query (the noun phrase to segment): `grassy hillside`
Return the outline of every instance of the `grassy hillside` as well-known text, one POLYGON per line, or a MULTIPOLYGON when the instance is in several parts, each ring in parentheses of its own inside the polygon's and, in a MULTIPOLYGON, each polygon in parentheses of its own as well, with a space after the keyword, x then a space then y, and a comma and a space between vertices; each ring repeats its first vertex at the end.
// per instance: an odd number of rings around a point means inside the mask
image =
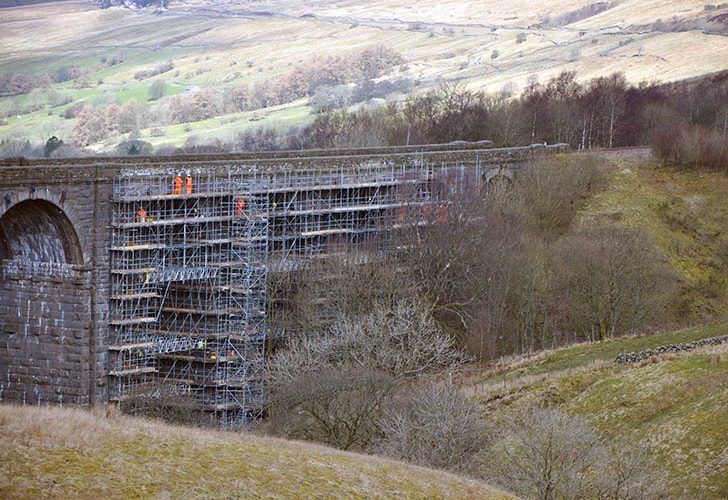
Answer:
POLYGON ((314 445, 260 438, 244 433, 218 432, 171 426, 128 417, 105 418, 77 409, 18 407, 0 404, 0 498, 25 498, 51 497, 66 498, 120 498, 143 497, 186 498, 259 498, 263 497, 316 498, 512 498, 483 484, 441 472, 424 469, 388 460, 341 452, 314 445))
MULTIPOLYGON (((532 77, 544 82, 562 70, 576 70, 583 79, 623 70, 630 81, 679 80, 728 68, 728 38, 711 32, 726 32, 726 24, 708 21, 728 9, 705 11, 705 1, 654 1, 624 0, 611 8, 595 14, 581 10, 587 2, 576 0, 563 0, 536 5, 526 0, 418 2, 416 8, 401 0, 366 2, 265 1, 252 3, 173 1, 170 10, 156 14, 150 9, 138 12, 117 8, 101 10, 85 2, 69 1, 5 8, 0 23, 0 73, 36 74, 74 65, 85 72, 81 86, 77 80, 54 84, 51 88, 68 96, 72 102, 54 106, 43 93, 0 98, 0 110, 8 117, 0 123, 0 137, 23 137, 39 143, 54 134, 68 140, 73 122, 57 116, 74 103, 145 100, 151 79, 136 81, 134 74, 172 60, 175 69, 163 75, 172 94, 194 87, 225 87, 269 81, 316 55, 338 54, 379 43, 399 51, 406 61, 383 78, 414 80, 418 89, 430 88, 443 79, 461 81, 473 88, 497 91, 507 84, 517 91, 532 77), (24 112, 30 101, 42 105, 34 111, 24 112)), ((240 130, 261 125, 302 124, 311 118, 307 102, 295 102, 282 111, 274 109, 224 116, 224 124, 165 127, 162 137, 146 128, 139 137, 157 144, 182 144, 192 136, 229 138, 240 130)), ((107 150, 125 137, 119 136, 93 146, 98 150, 107 150)))
POLYGON ((728 345, 703 349, 636 365, 616 365, 611 363, 618 352, 640 350, 668 344, 728 334, 728 322, 708 326, 654 335, 579 346, 547 353, 530 360, 521 360, 504 369, 462 379, 463 388, 481 403, 489 419, 497 421, 518 407, 531 404, 558 404, 568 412, 585 416, 609 439, 643 444, 651 450, 664 470, 671 495, 676 497, 725 498, 728 494, 728 420, 724 417, 728 402, 728 345))
POLYGON ((669 310, 679 322, 698 326, 570 347, 502 361, 495 365, 472 366, 459 380, 463 390, 480 402, 488 420, 495 423, 513 414, 515 409, 533 404, 559 405, 569 413, 583 415, 610 441, 640 444, 650 449, 663 469, 672 497, 723 498, 728 497, 728 420, 725 415, 728 404, 728 344, 631 365, 618 365, 613 362, 619 353, 641 351, 658 347, 728 334, 728 197, 728 176, 697 169, 677 169, 650 165, 646 159, 626 156, 612 160, 614 168, 608 170, 606 187, 585 202, 578 215, 577 225, 611 222, 645 231, 655 243, 680 282, 679 297, 669 310))
POLYGON ((617 167, 612 173, 608 188, 589 201, 581 214, 581 224, 587 224, 604 219, 647 232, 656 243, 676 273, 684 282, 681 301, 673 306, 676 315, 689 323, 707 317, 720 317, 728 314, 728 202, 725 194, 728 190, 728 177, 723 173, 694 169, 661 168, 617 161, 617 167))

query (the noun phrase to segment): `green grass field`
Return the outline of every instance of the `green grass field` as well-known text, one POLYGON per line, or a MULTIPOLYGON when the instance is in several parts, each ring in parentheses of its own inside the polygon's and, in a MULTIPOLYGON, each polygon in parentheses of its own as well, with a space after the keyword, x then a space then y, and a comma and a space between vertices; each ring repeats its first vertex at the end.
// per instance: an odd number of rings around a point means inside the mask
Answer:
POLYGON ((592 198, 581 214, 581 222, 587 224, 604 218, 646 232, 657 245, 679 277, 685 281, 681 316, 687 321, 698 321, 706 317, 720 317, 728 314, 728 237, 724 229, 728 226, 728 205, 725 194, 728 190, 728 177, 724 174, 695 169, 660 168, 618 164, 610 180, 609 188, 592 198))
POLYGON ((526 361, 523 367, 509 369, 500 373, 496 372, 481 379, 481 382, 491 382, 495 383, 517 379, 524 376, 539 375, 584 368, 589 366, 612 362, 622 352, 634 352, 656 348, 662 346, 688 342, 728 334, 728 322, 720 322, 714 324, 681 330, 663 332, 635 337, 620 338, 597 343, 589 343, 545 353, 539 354, 533 362, 526 361))

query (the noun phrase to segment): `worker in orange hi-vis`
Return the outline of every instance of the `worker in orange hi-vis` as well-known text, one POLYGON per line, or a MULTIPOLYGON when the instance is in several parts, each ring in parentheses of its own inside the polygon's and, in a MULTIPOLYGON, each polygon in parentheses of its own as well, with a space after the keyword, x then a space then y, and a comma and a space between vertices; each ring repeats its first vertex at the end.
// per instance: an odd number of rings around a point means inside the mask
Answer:
POLYGON ((174 189, 173 191, 174 195, 181 195, 182 191, 182 187, 183 181, 180 175, 178 174, 177 173, 174 179, 174 189))
POLYGON ((148 216, 146 209, 142 207, 138 210, 137 217, 137 222, 144 222, 147 220, 148 216))
POLYGON ((193 183, 193 179, 190 173, 188 173, 186 178, 185 189, 186 193, 188 194, 192 194, 193 183))
POLYGON ((245 206, 245 202, 243 198, 239 198, 237 201, 236 206, 236 213, 237 217, 241 217, 243 213, 245 206))
POLYGON ((436 209, 435 214, 435 218, 436 222, 441 223, 447 223, 448 219, 447 205, 439 205, 436 209))

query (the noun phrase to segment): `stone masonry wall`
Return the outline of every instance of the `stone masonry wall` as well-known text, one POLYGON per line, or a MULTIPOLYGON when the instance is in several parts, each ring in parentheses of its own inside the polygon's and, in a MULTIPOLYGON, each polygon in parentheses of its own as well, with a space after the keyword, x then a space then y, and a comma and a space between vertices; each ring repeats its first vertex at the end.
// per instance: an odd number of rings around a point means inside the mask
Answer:
POLYGON ((5 171, 0 186, 0 216, 20 203, 30 200, 42 200, 54 204, 74 226, 83 261, 75 265, 5 261, 0 263, 0 400, 36 404, 68 402, 86 404, 107 402, 108 310, 108 257, 111 189, 115 169, 103 169, 98 167, 39 169, 32 168, 5 171))
POLYGON ((0 273, 3 284, 0 296, 0 400, 28 404, 64 403, 89 404, 89 392, 90 360, 93 354, 89 349, 89 339, 92 326, 89 321, 90 299, 92 288, 90 271, 77 271, 65 265, 6 265, 0 273))

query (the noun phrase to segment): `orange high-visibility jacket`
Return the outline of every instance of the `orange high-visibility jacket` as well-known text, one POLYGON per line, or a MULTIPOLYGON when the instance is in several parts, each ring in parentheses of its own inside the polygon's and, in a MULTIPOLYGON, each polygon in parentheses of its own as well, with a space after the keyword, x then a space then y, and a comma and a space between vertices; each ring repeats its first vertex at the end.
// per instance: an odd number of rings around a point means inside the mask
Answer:
POLYGON ((187 175, 185 189, 187 194, 191 194, 192 193, 193 181, 192 177, 187 175))
POLYGON ((182 192, 182 185, 183 181, 182 179, 179 175, 175 177, 174 182, 174 195, 180 195, 182 192))

